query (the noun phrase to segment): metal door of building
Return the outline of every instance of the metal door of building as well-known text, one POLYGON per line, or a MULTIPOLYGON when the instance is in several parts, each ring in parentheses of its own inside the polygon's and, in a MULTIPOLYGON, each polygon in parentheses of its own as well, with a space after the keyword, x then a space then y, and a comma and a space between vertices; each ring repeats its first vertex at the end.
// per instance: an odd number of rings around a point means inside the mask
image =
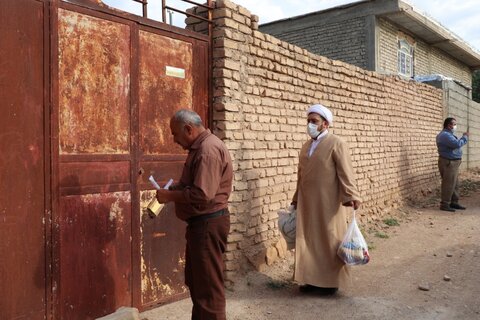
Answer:
POLYGON ((45 135, 48 130, 48 108, 45 108, 47 97, 44 93, 44 84, 48 79, 48 70, 45 65, 44 49, 49 46, 45 35, 48 24, 48 7, 42 1, 30 0, 17 0, 15 1, 0 1, 0 172, 0 319, 44 319, 46 311, 47 270, 46 265, 46 223, 49 219, 48 197, 46 191, 47 180, 49 176, 49 166, 44 154, 46 144, 45 135))
POLYGON ((183 284, 184 252, 184 224, 174 217, 174 205, 168 204, 157 218, 151 219, 146 212, 146 206, 155 194, 147 178, 152 174, 161 185, 170 178, 179 179, 186 153, 173 144, 169 127, 169 117, 179 108, 193 108, 207 120, 208 100, 208 37, 202 35, 194 36, 186 31, 79 1, 77 5, 57 1, 52 8, 52 26, 57 32, 52 35, 53 126, 53 180, 55 185, 53 194, 54 244, 54 308, 56 317, 62 319, 90 319, 113 312, 117 307, 133 305, 142 309, 184 297, 188 294, 183 284))

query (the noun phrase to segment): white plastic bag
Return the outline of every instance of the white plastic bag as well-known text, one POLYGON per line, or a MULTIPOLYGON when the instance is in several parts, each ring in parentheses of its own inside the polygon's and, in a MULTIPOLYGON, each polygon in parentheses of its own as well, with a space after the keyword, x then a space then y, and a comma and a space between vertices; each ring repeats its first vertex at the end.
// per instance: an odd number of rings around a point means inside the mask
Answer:
POLYGON ((286 209, 282 209, 278 211, 279 218, 278 219, 278 226, 280 231, 282 235, 286 241, 288 250, 295 248, 296 228, 296 210, 292 204, 286 209))
POLYGON ((358 226, 355 216, 355 209, 353 212, 353 219, 349 225, 346 233, 343 240, 340 245, 337 251, 338 256, 348 265, 361 265, 369 263, 370 257, 368 251, 368 246, 358 226))

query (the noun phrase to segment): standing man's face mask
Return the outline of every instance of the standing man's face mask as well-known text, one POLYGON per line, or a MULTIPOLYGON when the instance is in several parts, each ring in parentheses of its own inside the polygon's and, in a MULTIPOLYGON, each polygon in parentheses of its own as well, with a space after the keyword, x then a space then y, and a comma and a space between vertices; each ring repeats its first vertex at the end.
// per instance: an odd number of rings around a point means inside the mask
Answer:
POLYGON ((454 133, 457 129, 457 125, 454 125, 452 129, 452 130, 454 133))
POLYGON ((313 123, 308 123, 307 128, 307 132, 311 138, 315 139, 319 136, 321 132, 319 131, 318 130, 318 125, 317 125, 313 123))

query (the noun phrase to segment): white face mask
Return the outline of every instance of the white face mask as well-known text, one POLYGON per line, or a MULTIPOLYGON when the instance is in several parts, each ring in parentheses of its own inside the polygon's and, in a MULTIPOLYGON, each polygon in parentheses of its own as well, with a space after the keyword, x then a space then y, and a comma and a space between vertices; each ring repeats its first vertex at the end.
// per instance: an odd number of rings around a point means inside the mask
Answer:
POLYGON ((457 129, 457 125, 454 125, 452 129, 453 132, 454 130, 454 133, 457 129))
POLYGON ((307 132, 310 137, 314 139, 318 137, 319 136, 321 132, 318 131, 318 127, 317 125, 312 123, 308 123, 307 128, 307 132))

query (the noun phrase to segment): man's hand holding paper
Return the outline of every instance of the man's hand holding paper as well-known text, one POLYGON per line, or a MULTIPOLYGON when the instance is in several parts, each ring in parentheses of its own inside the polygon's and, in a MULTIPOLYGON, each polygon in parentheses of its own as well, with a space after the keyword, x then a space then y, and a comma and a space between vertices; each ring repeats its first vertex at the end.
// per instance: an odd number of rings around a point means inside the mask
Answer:
POLYGON ((169 196, 173 192, 165 189, 159 189, 161 190, 157 190, 156 195, 157 201, 160 203, 166 203, 170 201, 171 201, 169 196))

